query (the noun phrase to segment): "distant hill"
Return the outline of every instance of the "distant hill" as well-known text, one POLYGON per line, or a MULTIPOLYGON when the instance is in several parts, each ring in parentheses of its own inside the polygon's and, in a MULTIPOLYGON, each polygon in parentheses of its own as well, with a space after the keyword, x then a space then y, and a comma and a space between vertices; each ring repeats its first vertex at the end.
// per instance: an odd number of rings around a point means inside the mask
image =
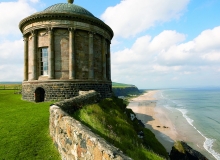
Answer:
POLYGON ((22 82, 0 82, 0 84, 22 84, 22 82))
POLYGON ((134 85, 130 84, 126 84, 114 82, 112 82, 112 90, 115 96, 124 96, 133 95, 137 95, 141 93, 138 88, 134 85))
POLYGON ((128 87, 134 87, 136 85, 126 84, 122 83, 112 82, 112 87, 116 88, 120 88, 119 87, 121 88, 128 87))

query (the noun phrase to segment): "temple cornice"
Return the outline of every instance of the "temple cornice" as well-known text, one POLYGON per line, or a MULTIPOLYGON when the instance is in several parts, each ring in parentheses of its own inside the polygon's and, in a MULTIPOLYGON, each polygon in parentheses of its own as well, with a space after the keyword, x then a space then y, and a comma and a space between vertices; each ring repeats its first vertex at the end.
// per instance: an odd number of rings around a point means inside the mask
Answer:
POLYGON ((25 26, 26 26, 33 23, 38 22, 54 20, 65 20, 72 21, 85 22, 88 24, 95 25, 95 26, 103 28, 104 30, 108 32, 111 37, 111 40, 114 35, 114 34, 111 28, 102 21, 97 18, 89 16, 84 15, 61 13, 39 13, 32 15, 24 19, 19 23, 19 27, 22 33, 23 31, 25 26))

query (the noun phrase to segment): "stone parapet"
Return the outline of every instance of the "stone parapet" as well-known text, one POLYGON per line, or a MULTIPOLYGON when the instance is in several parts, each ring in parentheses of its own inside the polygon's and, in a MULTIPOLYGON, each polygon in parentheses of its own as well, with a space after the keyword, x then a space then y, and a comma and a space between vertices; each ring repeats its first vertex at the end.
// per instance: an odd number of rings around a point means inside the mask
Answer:
POLYGON ((60 108, 67 109, 67 111, 70 107, 70 104, 76 104, 81 102, 86 103, 91 103, 97 101, 98 95, 95 91, 90 91, 87 93, 83 93, 78 97, 65 101, 57 103, 57 105, 52 105, 50 108, 50 134, 53 139, 53 141, 59 152, 61 156, 62 160, 120 160, 130 160, 132 159, 126 156, 117 148, 107 142, 102 138, 94 133, 87 127, 68 115, 69 114, 60 108), (62 107, 58 107, 58 105, 62 107), (87 98, 87 100, 84 99, 87 98))
POLYGON ((79 96, 78 96, 68 99, 58 102, 57 101, 54 105, 58 106, 59 107, 63 110, 69 113, 72 113, 83 106, 87 104, 90 104, 95 103, 99 101, 101 97, 100 94, 93 90, 89 90, 91 91, 79 91, 79 96))

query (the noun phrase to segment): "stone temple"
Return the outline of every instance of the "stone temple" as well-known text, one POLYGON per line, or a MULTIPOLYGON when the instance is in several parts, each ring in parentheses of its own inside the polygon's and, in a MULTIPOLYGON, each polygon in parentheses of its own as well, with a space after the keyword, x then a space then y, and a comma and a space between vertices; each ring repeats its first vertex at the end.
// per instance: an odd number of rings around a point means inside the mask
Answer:
POLYGON ((22 96, 24 100, 39 102, 53 100, 61 100, 70 98, 78 95, 79 91, 95 90, 100 93, 101 97, 104 98, 111 96, 112 89, 111 74, 110 49, 111 40, 113 37, 113 32, 111 28, 87 10, 70 1, 67 3, 61 3, 53 5, 40 12, 33 14, 20 21, 19 27, 24 37, 24 79, 22 85, 22 96))

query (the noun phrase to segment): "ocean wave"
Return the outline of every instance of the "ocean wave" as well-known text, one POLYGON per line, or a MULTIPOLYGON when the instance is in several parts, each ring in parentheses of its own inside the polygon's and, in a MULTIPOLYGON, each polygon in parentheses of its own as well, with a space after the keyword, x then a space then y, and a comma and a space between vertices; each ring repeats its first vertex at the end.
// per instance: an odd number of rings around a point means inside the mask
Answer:
POLYGON ((206 137, 200 133, 206 140, 205 141, 203 145, 204 148, 218 160, 220 160, 220 154, 214 150, 212 149, 213 145, 213 144, 215 141, 215 139, 210 139, 206 137))
POLYGON ((205 138, 205 140, 203 144, 203 147, 218 160, 220 160, 220 154, 214 150, 212 149, 213 145, 213 144, 215 141, 215 139, 211 139, 204 136, 193 124, 193 120, 188 117, 187 114, 187 110, 185 109, 176 109, 179 110, 182 114, 183 116, 187 121, 200 135, 205 138))
POLYGON ((179 110, 182 114, 185 119, 186 119, 189 124, 195 128, 193 125, 193 120, 189 118, 186 114, 187 114, 187 110, 185 109, 176 109, 179 110))

